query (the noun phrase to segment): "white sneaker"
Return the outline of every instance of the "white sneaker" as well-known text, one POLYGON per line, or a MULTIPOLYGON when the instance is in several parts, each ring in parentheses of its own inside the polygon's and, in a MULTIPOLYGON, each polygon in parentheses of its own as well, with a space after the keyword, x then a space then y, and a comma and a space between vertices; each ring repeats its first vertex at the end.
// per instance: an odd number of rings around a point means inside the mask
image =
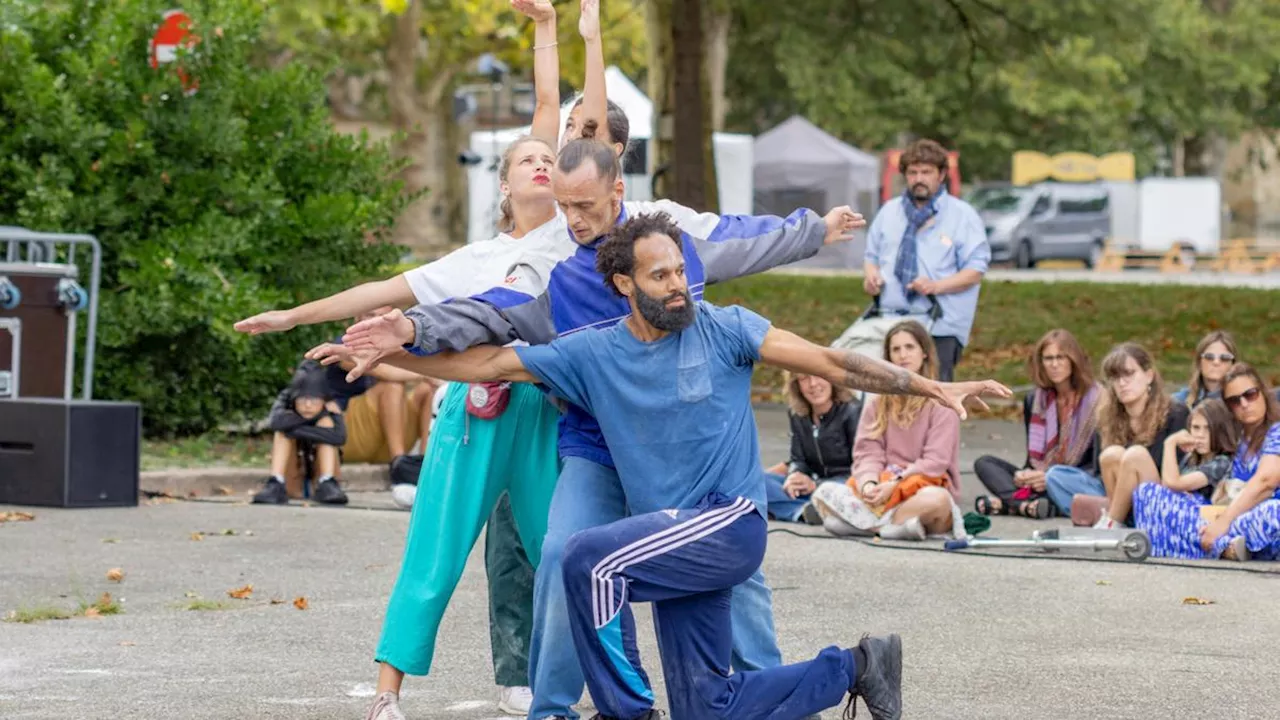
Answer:
POLYGON ((498 709, 507 714, 518 716, 527 716, 530 710, 533 698, 530 687, 500 687, 498 709))
POLYGON ((813 495, 811 501, 818 510, 820 515, 824 518, 835 516, 857 530, 869 533, 876 527, 879 519, 864 502, 857 498, 848 486, 838 483, 824 483, 813 495))
POLYGON ((391 488, 393 502, 399 507, 405 509, 412 508, 416 497, 417 486, 412 484, 397 484, 391 488))
POLYGON ((1127 526, 1120 522, 1116 521, 1108 515, 1104 514, 1099 519, 1093 526, 1094 529, 1127 529, 1127 526))
POLYGON ((919 518, 914 517, 901 524, 894 524, 886 525, 880 528, 879 534, 882 539, 897 540, 909 540, 922 541, 926 539, 927 534, 919 518))
POLYGON ((377 696, 365 720, 407 720, 398 703, 398 697, 396 693, 388 691, 377 696))

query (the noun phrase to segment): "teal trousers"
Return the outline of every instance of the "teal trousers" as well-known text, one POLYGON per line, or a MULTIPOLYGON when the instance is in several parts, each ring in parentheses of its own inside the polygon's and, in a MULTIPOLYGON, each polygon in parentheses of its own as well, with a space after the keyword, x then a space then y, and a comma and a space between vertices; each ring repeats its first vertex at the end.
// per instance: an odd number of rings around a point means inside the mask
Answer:
MULTIPOLYGON (((450 384, 432 431, 414 504, 400 571, 391 595, 375 659, 414 676, 429 674, 441 619, 482 528, 505 492, 525 556, 535 562, 539 559, 559 467, 556 445, 559 414, 540 391, 528 384, 513 384, 510 402, 504 413, 491 421, 468 416, 465 411, 466 385, 450 384)), ((499 682, 503 684, 527 685, 527 673, 517 682, 499 682)))

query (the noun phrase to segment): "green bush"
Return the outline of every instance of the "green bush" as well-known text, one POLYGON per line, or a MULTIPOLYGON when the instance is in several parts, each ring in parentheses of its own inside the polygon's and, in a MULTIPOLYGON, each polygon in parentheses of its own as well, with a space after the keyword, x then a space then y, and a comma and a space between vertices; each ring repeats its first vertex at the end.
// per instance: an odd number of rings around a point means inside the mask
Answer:
POLYGON ((201 433, 224 421, 264 412, 305 348, 331 334, 334 328, 313 328, 252 339, 233 332, 232 322, 255 312, 309 300, 376 274, 400 255, 400 249, 380 240, 403 205, 388 149, 336 133, 330 126, 322 73, 295 64, 273 69, 262 63, 263 4, 252 0, 208 0, 182 3, 201 41, 173 64, 149 67, 149 41, 173 0, 117 2, 17 0, 0 15, 0 222, 37 230, 88 233, 99 237, 104 251, 95 397, 141 401, 148 435, 201 433), (174 69, 178 64, 199 81, 198 91, 188 95, 174 69))

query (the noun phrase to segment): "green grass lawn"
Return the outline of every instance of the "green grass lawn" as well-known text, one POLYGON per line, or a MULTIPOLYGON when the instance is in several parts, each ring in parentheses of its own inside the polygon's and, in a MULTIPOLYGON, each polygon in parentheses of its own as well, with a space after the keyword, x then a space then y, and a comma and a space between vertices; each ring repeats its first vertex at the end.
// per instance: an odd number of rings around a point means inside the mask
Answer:
MULTIPOLYGON (((1208 330, 1227 329, 1235 336, 1243 360, 1254 363, 1273 384, 1280 380, 1280 291, 1211 287, 990 281, 983 284, 975 326, 956 376, 960 379, 991 377, 1010 385, 1027 384, 1026 362, 1037 340, 1045 331, 1060 327, 1075 333, 1096 366, 1112 346, 1125 341, 1139 342, 1156 356, 1159 367, 1170 387, 1186 384, 1196 343, 1208 330)), ((862 291, 860 278, 763 274, 707 288, 707 299, 720 305, 739 303, 771 319, 776 325, 823 344, 831 342, 864 311, 870 300, 862 291)), ((781 372, 768 367, 757 370, 757 387, 774 393, 781 386, 781 372)))
POLYGON ((178 468, 220 466, 233 467, 258 467, 264 470, 268 467, 272 440, 270 434, 255 436, 234 435, 223 433, 211 433, 203 436, 172 439, 146 439, 143 444, 141 462, 143 471, 178 468))

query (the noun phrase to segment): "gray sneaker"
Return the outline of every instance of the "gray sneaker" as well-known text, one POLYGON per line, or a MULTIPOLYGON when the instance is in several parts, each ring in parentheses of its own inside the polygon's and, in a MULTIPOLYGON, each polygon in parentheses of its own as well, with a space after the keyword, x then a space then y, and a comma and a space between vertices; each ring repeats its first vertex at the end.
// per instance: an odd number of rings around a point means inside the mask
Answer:
POLYGON ((398 695, 390 690, 377 696, 365 720, 408 720, 398 704, 398 695))
POLYGON ((845 712, 845 717, 850 720, 856 716, 855 697, 861 697, 871 713, 873 720, 899 720, 902 716, 902 645, 900 636, 895 633, 884 637, 864 636, 858 646, 866 657, 866 667, 860 668, 845 712))

